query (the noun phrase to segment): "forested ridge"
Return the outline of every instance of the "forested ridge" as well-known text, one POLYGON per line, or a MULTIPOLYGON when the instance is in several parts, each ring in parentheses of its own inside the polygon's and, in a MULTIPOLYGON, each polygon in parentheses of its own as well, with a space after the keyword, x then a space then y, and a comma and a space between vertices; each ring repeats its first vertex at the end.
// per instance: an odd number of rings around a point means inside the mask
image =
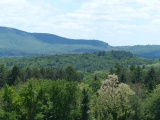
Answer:
POLYGON ((55 34, 39 33, 31 33, 16 29, 15 28, 3 27, 0 26, 0 57, 19 57, 36 56, 45 55, 66 54, 72 54, 90 52, 104 51, 119 50, 129 51, 139 56, 147 58, 159 58, 160 56, 159 52, 160 46, 160 45, 144 45, 124 46, 112 46, 107 43, 100 40, 92 40, 76 39, 66 38, 61 36, 53 35, 55 34))
POLYGON ((32 56, 38 56, 43 54, 46 55, 64 54, 69 53, 75 53, 90 52, 104 50, 109 47, 108 43, 106 43, 102 41, 97 40, 93 40, 77 39, 78 40, 66 38, 52 34, 42 33, 31 33, 16 29, 13 28, 3 27, 0 26, 0 57, 18 57, 23 56, 21 57, 32 56))
POLYGON ((102 52, 78 54, 69 54, 49 56, 22 58, 7 58, 1 59, 0 72, 0 119, 5 120, 159 120, 160 116, 160 106, 159 102, 160 96, 160 73, 159 60, 155 60, 139 58, 129 52, 121 51, 116 51, 106 52, 102 51, 102 52))
POLYGON ((132 52, 118 51, 111 51, 109 52, 102 51, 98 52, 92 53, 72 54, 52 55, 48 56, 42 55, 44 56, 32 57, 25 58, 27 57, 15 58, 4 58, 0 59, 1 63, 1 64, 5 64, 8 69, 8 67, 12 67, 15 65, 19 66, 20 68, 24 68, 27 66, 34 68, 49 67, 54 67, 55 69, 60 68, 64 68, 70 65, 75 67, 74 68, 77 70, 88 72, 101 71, 108 70, 116 64, 114 63, 120 63, 124 65, 126 67, 130 65, 144 65, 156 63, 158 62, 155 60, 148 59, 136 57, 137 56, 131 53, 132 52))

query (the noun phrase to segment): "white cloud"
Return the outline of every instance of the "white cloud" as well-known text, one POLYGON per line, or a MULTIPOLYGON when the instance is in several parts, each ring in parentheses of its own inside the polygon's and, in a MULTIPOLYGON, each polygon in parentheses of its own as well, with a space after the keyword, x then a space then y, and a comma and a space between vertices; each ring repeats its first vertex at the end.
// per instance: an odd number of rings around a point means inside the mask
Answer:
MULTIPOLYGON (((47 32, 56 34, 61 35, 66 37, 75 38, 98 39, 105 40, 110 44, 115 45, 119 45, 132 44, 133 42, 129 41, 131 37, 135 38, 135 34, 137 34, 136 39, 134 39, 134 43, 137 42, 137 44, 142 44, 141 40, 135 40, 139 38, 143 39, 143 35, 150 37, 148 33, 151 32, 153 35, 155 31, 156 32, 155 36, 160 30, 160 0, 57 0, 59 5, 54 4, 57 2, 50 0, 1 0, 0 3, 1 12, 0 15, 0 25, 5 26, 18 28, 29 31, 34 32, 47 32), (73 11, 69 10, 69 12, 63 14, 59 11, 64 11, 70 9, 70 7, 76 4, 81 4, 73 11), (64 7, 59 8, 61 5, 64 7), (118 39, 121 38, 121 40, 118 39)), ((152 40, 147 42, 153 42, 152 40)), ((150 43, 143 43, 146 44, 150 43)))
MULTIPOLYGON (((0 25, 6 26, 19 28, 30 31, 36 27, 41 26, 41 24, 45 24, 46 22, 46 25, 49 24, 47 23, 52 21, 48 21, 50 18, 51 14, 54 14, 53 8, 47 4, 44 4, 43 1, 38 1, 40 2, 28 0, 6 0, 2 2, 0 2, 1 13, 0 14, 0 18, 3 18, 1 19, 0 20, 0 25)), ((43 27, 47 27, 48 26, 43 26, 43 27)))
MULTIPOLYGON (((114 35, 118 37, 113 39, 119 39, 118 35, 125 36, 126 41, 130 39, 132 33, 133 36, 137 32, 141 33, 141 35, 139 34, 140 39, 144 36, 140 36, 143 35, 147 34, 150 32, 156 32, 160 31, 160 27, 157 27, 157 24, 159 24, 159 19, 160 15, 158 11, 160 11, 160 1, 158 0, 152 0, 154 1, 148 0, 107 0, 93 0, 83 4, 81 8, 73 13, 69 13, 65 15, 63 15, 63 19, 67 21, 73 21, 80 25, 80 26, 84 26, 83 29, 86 27, 92 29, 96 31, 101 31, 102 36, 104 36, 103 39, 104 39, 106 35, 102 35, 106 33, 111 34, 107 36, 112 36, 107 38, 112 39, 113 36, 114 35)), ((137 44, 141 44, 143 43, 138 41, 140 40, 137 40, 137 44)), ((96 38, 97 34, 96 34, 92 36, 96 38)), ((112 44, 115 44, 116 42, 111 41, 112 44)), ((149 42, 153 42, 153 39, 152 41, 149 42)))
POLYGON ((27 2, 25 1, 27 0, 1 0, 0 3, 0 4, 4 4, 2 5, 7 4, 16 4, 19 3, 17 4, 23 3, 27 2))
POLYGON ((75 29, 79 30, 84 29, 84 27, 79 25, 79 24, 71 22, 67 22, 66 23, 62 23, 60 26, 59 24, 59 28, 64 29, 70 29, 74 30, 75 29))

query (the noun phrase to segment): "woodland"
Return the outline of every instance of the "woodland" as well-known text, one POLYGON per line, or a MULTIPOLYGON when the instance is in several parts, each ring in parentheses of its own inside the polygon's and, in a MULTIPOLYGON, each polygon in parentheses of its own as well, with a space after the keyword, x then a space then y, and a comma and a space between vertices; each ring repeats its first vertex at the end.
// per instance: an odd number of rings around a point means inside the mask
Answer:
POLYGON ((4 58, 0 58, 0 120, 159 120, 160 116, 160 59, 151 59, 141 58, 129 52, 121 51, 112 51, 108 52, 100 51, 100 52, 77 54, 72 54, 52 55, 32 57, 4 58))

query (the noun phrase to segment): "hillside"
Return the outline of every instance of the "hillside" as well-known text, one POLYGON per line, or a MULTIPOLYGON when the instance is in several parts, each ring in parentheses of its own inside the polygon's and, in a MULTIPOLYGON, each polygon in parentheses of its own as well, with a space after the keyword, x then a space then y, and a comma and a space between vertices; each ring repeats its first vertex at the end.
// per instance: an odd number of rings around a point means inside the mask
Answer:
POLYGON ((150 58, 160 58, 160 45, 145 45, 125 46, 111 46, 107 43, 97 40, 93 40, 75 39, 71 39, 58 36, 53 34, 43 33, 31 33, 12 28, 2 27, 0 27, 0 57, 8 57, 33 56, 48 55, 63 54, 84 53, 88 52, 107 51, 116 50, 127 51, 131 52, 136 55, 141 57, 150 58))
POLYGON ((67 53, 71 53, 90 52, 102 50, 106 49, 109 45, 108 44, 101 41, 95 40, 79 40, 69 39, 57 36, 52 34, 38 33, 30 33, 12 28, 0 27, 0 57, 17 56, 32 56, 46 54, 44 55, 49 55, 67 53))
POLYGON ((74 54, 63 54, 59 55, 41 56, 33 57, 25 58, 27 57, 13 58, 0 58, 1 64, 5 64, 7 68, 13 67, 15 65, 19 66, 21 68, 30 67, 34 68, 51 67, 56 68, 54 69, 64 68, 71 65, 72 66, 77 70, 89 72, 100 71, 107 71, 111 68, 115 66, 115 64, 119 63, 126 67, 128 67, 132 65, 147 65, 155 63, 153 60, 149 60, 144 58, 140 58, 133 55, 132 53, 123 51, 112 51, 108 52, 100 52, 92 53, 74 54))
POLYGON ((114 50, 123 50, 132 52, 132 53, 137 55, 138 56, 146 58, 160 58, 160 45, 137 45, 133 46, 122 46, 111 48, 114 50))

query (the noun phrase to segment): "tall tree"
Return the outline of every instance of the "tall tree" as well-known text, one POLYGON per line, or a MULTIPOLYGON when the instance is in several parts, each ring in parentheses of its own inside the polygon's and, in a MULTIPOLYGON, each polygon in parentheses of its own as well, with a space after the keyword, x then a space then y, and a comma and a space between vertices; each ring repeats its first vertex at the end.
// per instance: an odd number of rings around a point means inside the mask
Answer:
POLYGON ((89 95, 87 90, 86 89, 85 87, 82 92, 83 97, 82 102, 82 108, 81 106, 82 114, 82 118, 80 119, 84 120, 88 120, 89 118, 89 95))
POLYGON ((98 92, 99 94, 98 98, 101 103, 102 111, 103 113, 103 109, 104 110, 108 112, 108 116, 104 119, 111 119, 116 120, 121 119, 125 120, 130 119, 128 118, 132 116, 130 116, 132 112, 130 103, 129 98, 132 95, 134 95, 134 93, 127 84, 121 83, 119 83, 118 78, 116 75, 109 75, 107 80, 104 81, 101 87, 98 92))
POLYGON ((142 68, 139 66, 137 66, 136 71, 136 78, 135 82, 138 83, 142 81, 142 68))
POLYGON ((145 79, 145 84, 148 90, 150 91, 154 89, 156 85, 156 73, 154 68, 152 67, 151 67, 147 74, 146 78, 145 79))
POLYGON ((141 119, 148 120, 159 120, 160 116, 160 93, 159 95, 160 91, 160 85, 157 85, 157 86, 153 91, 144 101, 142 105, 142 114, 143 118, 141 119))
POLYGON ((79 99, 79 97, 77 83, 65 81, 55 81, 52 85, 51 94, 52 108, 51 112, 52 111, 51 119, 56 120, 72 120, 80 118, 80 103, 78 103, 79 99))
POLYGON ((3 107, 4 113, 2 117, 4 120, 16 120, 16 114, 14 109, 13 98, 13 89, 7 85, 4 87, 3 97, 2 95, 3 105, 3 107))
POLYGON ((3 87, 5 86, 3 85, 5 85, 7 81, 6 82, 7 75, 7 71, 5 65, 1 65, 0 68, 0 88, 3 87))
POLYGON ((23 110, 24 108, 23 112, 24 111, 23 115, 24 114, 26 120, 34 120, 36 116, 40 111, 40 109, 41 103, 43 99, 44 93, 43 89, 41 89, 41 85, 38 84, 32 80, 30 80, 27 85, 27 86, 24 87, 20 94, 22 105, 23 110))
POLYGON ((11 75, 10 73, 9 78, 8 84, 11 85, 13 85, 16 81, 17 80, 21 78, 21 71, 19 67, 18 66, 14 66, 11 71, 11 75))
POLYGON ((77 73, 75 69, 71 66, 68 66, 65 70, 66 76, 66 80, 69 81, 77 81, 77 73))

